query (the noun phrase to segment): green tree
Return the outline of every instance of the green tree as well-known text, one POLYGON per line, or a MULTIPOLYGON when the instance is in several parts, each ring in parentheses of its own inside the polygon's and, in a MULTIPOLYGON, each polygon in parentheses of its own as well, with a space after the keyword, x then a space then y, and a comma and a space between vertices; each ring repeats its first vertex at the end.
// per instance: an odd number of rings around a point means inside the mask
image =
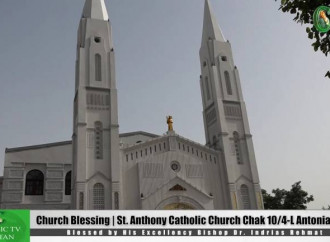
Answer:
MULTIPOLYGON (((279 10, 290 13, 296 16, 292 19, 296 22, 302 24, 311 24, 313 27, 306 27, 306 31, 309 38, 313 40, 312 46, 315 52, 319 50, 327 56, 330 51, 330 30, 326 33, 320 33, 313 25, 313 14, 317 7, 321 6, 330 6, 330 0, 281 0, 281 4, 279 10)), ((330 78, 330 71, 328 71, 325 76, 330 78)))
POLYGON ((267 209, 305 209, 307 208, 306 204, 312 201, 314 201, 313 195, 308 196, 308 193, 302 189, 300 183, 302 182, 300 181, 293 184, 291 190, 288 191, 284 189, 274 189, 272 190, 273 196, 272 194, 268 194, 266 190, 262 189, 262 193, 264 202, 264 208, 267 209))

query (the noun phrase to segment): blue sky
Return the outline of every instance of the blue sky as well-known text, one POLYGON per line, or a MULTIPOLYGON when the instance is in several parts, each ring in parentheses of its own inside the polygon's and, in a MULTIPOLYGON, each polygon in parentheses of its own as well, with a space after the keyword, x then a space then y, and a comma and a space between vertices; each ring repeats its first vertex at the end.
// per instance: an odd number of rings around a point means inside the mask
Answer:
MULTIPOLYGON (((323 77, 330 65, 329 59, 318 52, 314 52, 305 31, 305 27, 292 21, 293 16, 278 11, 279 3, 274 1, 254 0, 210 0, 225 37, 231 41, 235 63, 238 67, 247 108, 261 182, 261 186, 269 191, 277 187, 289 189, 294 182, 301 180, 303 188, 315 196, 315 201, 308 207, 317 209, 330 204, 330 157, 329 153, 330 139, 330 80, 323 77)), ((119 111, 120 133, 140 130, 160 134, 166 131, 165 115, 171 114, 174 118, 174 129, 181 135, 198 142, 205 143, 199 82, 199 50, 201 42, 204 0, 105 0, 112 26, 116 57, 116 71, 119 100, 119 111)), ((72 106, 74 91, 74 70, 77 29, 83 6, 84 0, 0 0, 0 28, 2 33, 0 40, 0 152, 0 163, 4 162, 4 148, 69 140, 72 133, 72 106)))

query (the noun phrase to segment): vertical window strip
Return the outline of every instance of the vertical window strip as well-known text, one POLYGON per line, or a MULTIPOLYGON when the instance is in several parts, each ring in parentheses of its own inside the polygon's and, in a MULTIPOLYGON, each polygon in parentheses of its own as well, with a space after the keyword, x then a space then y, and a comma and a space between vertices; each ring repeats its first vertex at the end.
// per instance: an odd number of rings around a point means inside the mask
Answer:
POLYGON ((84 209, 84 193, 83 192, 79 192, 79 209, 82 210, 84 209))
POLYGON ((226 86, 227 92, 228 95, 232 95, 233 94, 232 92, 232 88, 231 83, 230 76, 228 71, 225 71, 224 73, 226 86))
POLYGON ((114 194, 114 199, 115 209, 118 210, 119 208, 119 194, 120 193, 116 192, 114 194))
POLYGON ((242 164, 241 156, 241 152, 240 141, 238 132, 234 131, 236 132, 233 132, 234 143, 235 151, 236 159, 238 164, 242 164))
POLYGON ((206 87, 207 100, 210 100, 211 96, 210 95, 210 90, 208 77, 205 77, 205 87, 206 85, 205 89, 206 87))
POLYGON ((247 186, 243 184, 242 186, 241 184, 240 194, 241 192, 241 198, 244 210, 245 209, 251 209, 249 194, 249 191, 247 186))
POLYGON ((67 172, 67 173, 65 177, 65 195, 71 195, 71 171, 67 172))
POLYGON ((102 123, 98 121, 99 122, 95 122, 95 158, 98 159, 103 159, 103 130, 102 123))
POLYGON ((101 56, 100 54, 96 54, 95 57, 95 80, 100 82, 102 81, 102 77, 101 62, 101 56))

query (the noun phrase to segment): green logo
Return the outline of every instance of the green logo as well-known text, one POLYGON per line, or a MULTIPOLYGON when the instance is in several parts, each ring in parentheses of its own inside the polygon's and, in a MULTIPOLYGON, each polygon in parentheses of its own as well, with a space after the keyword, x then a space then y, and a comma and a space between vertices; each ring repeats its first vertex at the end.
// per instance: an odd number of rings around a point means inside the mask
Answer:
POLYGON ((28 210, 0 210, 0 242, 30 242, 30 211, 28 210))
POLYGON ((330 29, 330 7, 322 6, 320 6, 314 11, 313 18, 314 25, 317 30, 324 33, 329 31, 330 29))

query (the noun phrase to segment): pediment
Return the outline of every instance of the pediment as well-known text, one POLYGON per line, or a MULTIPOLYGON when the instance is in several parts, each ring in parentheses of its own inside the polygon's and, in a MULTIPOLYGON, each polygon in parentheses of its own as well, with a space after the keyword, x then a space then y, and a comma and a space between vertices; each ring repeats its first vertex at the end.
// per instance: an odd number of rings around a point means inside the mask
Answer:
POLYGON ((235 181, 236 184, 239 180, 245 180, 249 182, 252 182, 252 180, 243 175, 239 176, 235 181))
POLYGON ((170 187, 169 191, 186 191, 187 189, 178 184, 174 185, 171 189, 170 187))
POLYGON ((109 181, 109 180, 103 173, 99 172, 96 173, 92 176, 86 181, 87 183, 91 180, 95 178, 99 178, 98 177, 102 179, 102 180, 109 181))
POLYGON ((177 176, 172 179, 164 183, 153 191, 148 194, 145 194, 144 198, 142 199, 146 199, 152 195, 162 190, 166 190, 166 192, 182 192, 182 193, 196 192, 200 194, 204 197, 209 199, 213 199, 213 197, 208 194, 204 191, 194 186, 182 178, 178 176, 177 176))

